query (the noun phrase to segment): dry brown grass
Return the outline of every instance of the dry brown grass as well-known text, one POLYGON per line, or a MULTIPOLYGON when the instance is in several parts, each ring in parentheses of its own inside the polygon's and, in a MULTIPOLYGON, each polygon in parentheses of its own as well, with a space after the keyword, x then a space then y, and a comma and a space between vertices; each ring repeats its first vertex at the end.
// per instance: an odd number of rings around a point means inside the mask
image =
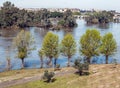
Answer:
POLYGON ((90 73, 92 74, 89 75, 88 82, 88 86, 91 88, 120 88, 120 65, 109 64, 107 65, 90 65, 90 73))

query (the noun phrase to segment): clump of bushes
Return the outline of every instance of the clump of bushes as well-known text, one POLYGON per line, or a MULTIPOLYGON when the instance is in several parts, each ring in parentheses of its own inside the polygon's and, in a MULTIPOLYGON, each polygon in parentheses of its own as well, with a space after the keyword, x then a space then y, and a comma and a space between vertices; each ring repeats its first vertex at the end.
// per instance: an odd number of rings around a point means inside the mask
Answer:
POLYGON ((99 24, 103 23, 101 24, 112 22, 113 20, 113 18, 114 14, 108 11, 104 11, 100 12, 94 12, 90 14, 86 14, 89 16, 85 18, 86 22, 89 23, 96 24, 101 23, 99 24))
POLYGON ((47 70, 45 70, 43 77, 43 79, 46 80, 44 81, 49 83, 54 81, 54 78, 53 78, 55 74, 54 72, 50 72, 47 70))
POLYGON ((74 66, 77 70, 78 68, 78 71, 79 75, 83 75, 84 74, 88 75, 89 71, 88 73, 89 68, 89 64, 86 62, 84 62, 82 63, 81 59, 76 59, 74 63, 74 66))

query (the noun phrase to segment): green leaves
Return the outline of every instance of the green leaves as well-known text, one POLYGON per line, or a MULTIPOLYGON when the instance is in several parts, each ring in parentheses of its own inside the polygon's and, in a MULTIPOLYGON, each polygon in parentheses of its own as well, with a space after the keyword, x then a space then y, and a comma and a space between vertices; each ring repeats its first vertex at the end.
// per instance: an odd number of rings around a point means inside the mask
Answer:
POLYGON ((98 31, 94 29, 92 30, 87 30, 85 34, 81 37, 80 42, 80 52, 87 57, 89 63, 90 63, 90 59, 92 56, 96 56, 97 54, 97 57, 100 53, 105 55, 106 59, 106 63, 108 63, 108 56, 113 55, 117 48, 117 45, 115 39, 114 39, 112 34, 110 33, 105 34, 101 39, 101 37, 99 31, 98 31))
POLYGON ((114 39, 112 34, 110 33, 105 34, 102 38, 102 43, 100 49, 101 53, 105 55, 109 55, 107 56, 114 54, 115 50, 116 52, 117 46, 115 39, 114 39))
POLYGON ((39 56, 42 57, 44 56, 44 50, 42 49, 41 48, 38 52, 39 56))
POLYGON ((29 31, 21 30, 19 34, 13 39, 13 44, 14 48, 16 48, 18 52, 18 58, 22 59, 26 57, 29 52, 34 49, 33 43, 34 45, 34 39, 30 33, 29 31))
POLYGON ((62 47, 62 49, 61 50, 64 55, 70 57, 75 54, 76 50, 76 44, 75 40, 72 35, 73 34, 67 34, 63 39, 61 43, 62 47))
POLYGON ((19 47, 18 50, 18 58, 23 59, 26 57, 27 57, 27 51, 26 47, 19 47))
MULTIPOLYGON (((59 55, 59 46, 58 48, 59 43, 59 39, 58 35, 51 33, 53 32, 48 32, 44 38, 42 46, 42 48, 45 56, 48 57, 50 58, 48 59, 50 59, 48 63, 50 67, 51 65, 52 67, 52 59, 53 57, 57 59, 59 55)), ((40 55, 44 54, 43 53, 41 52, 39 52, 40 55)))
POLYGON ((63 19, 62 19, 58 22, 58 26, 59 25, 63 27, 73 27, 77 26, 76 20, 75 19, 72 15, 72 12, 69 10, 67 10, 67 11, 63 13, 63 19))
POLYGON ((53 32, 48 32, 46 36, 44 38, 42 47, 43 47, 44 52, 47 57, 54 57, 57 53, 55 52, 58 52, 58 47, 59 39, 57 35, 52 33, 53 32))
POLYGON ((73 34, 67 34, 63 39, 61 43, 61 53, 66 56, 68 57, 68 68, 70 65, 70 60, 72 56, 76 53, 76 44, 75 40, 72 35, 73 34))
POLYGON ((114 17, 113 13, 112 13, 109 11, 104 11, 100 12, 95 12, 87 14, 86 15, 90 16, 86 19, 87 23, 91 23, 95 24, 102 23, 108 23, 112 21, 113 19, 113 15, 114 17))
POLYGON ((96 29, 90 30, 91 29, 87 30, 85 34, 81 37, 80 42, 80 52, 84 55, 90 58, 93 56, 98 55, 99 55, 99 49, 101 37, 99 31, 95 30, 96 29))

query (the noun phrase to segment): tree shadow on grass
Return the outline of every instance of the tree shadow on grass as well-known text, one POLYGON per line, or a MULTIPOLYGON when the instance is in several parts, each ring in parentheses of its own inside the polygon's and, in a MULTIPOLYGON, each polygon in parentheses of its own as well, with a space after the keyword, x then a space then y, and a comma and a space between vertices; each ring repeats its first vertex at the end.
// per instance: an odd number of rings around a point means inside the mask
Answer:
POLYGON ((90 74, 89 71, 84 71, 81 73, 78 71, 77 70, 74 74, 81 76, 88 76, 90 74))
POLYGON ((52 79, 50 80, 52 81, 44 80, 44 82, 48 83, 52 83, 56 81, 58 79, 54 78, 52 79))

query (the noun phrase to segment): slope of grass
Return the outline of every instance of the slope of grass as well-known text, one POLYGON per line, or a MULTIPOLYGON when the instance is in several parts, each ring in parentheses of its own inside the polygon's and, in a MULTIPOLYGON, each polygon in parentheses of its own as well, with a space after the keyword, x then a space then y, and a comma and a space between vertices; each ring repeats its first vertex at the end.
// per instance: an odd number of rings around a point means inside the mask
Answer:
POLYGON ((56 78, 55 82, 51 83, 47 83, 42 81, 42 80, 31 82, 20 85, 16 85, 8 88, 86 88, 87 82, 87 76, 84 76, 80 77, 79 75, 73 74, 67 74, 69 75, 65 75, 57 77, 56 78))
MULTIPOLYGON (((73 73, 67 74, 66 75, 66 71, 72 71, 76 69, 72 68, 62 68, 62 70, 60 70, 60 73, 62 74, 60 74, 55 77, 56 79, 56 81, 52 83, 46 83, 41 80, 35 81, 34 81, 27 83, 22 84, 9 87, 7 88, 120 88, 120 64, 116 65, 115 64, 111 64, 105 65, 107 64, 103 64, 99 65, 90 65, 90 70, 89 68, 90 74, 89 76, 80 76, 73 73), (64 72, 64 74, 62 73, 61 72, 64 72)), ((36 69, 32 69, 30 70, 19 70, 6 72, 0 73, 0 77, 2 77, 8 79, 9 79, 9 77, 13 78, 13 75, 18 75, 19 78, 19 75, 26 76, 34 75, 38 74, 43 73, 44 70, 36 69)), ((53 70, 52 68, 51 70, 53 70)))

